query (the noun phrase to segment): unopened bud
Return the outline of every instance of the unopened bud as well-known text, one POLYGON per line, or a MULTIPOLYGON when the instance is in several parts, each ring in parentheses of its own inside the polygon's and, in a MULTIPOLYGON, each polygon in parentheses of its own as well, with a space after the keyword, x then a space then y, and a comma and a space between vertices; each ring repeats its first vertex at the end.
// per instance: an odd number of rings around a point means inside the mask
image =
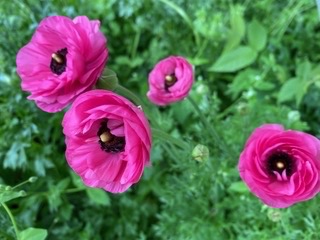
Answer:
POLYGON ((31 183, 35 183, 33 182, 37 181, 38 178, 34 176, 32 177, 31 177, 27 180, 31 183))
POLYGON ((23 197, 27 195, 25 191, 24 190, 20 190, 22 191, 19 191, 19 195, 22 197, 23 197))
POLYGON ((267 215, 268 217, 271 221, 276 222, 280 221, 282 216, 281 212, 277 209, 269 209, 267 215))
POLYGON ((197 145, 196 145, 192 152, 192 155, 193 159, 199 162, 207 161, 209 157, 209 150, 205 145, 199 144, 197 145))
POLYGON ((6 191, 10 191, 12 188, 11 186, 6 186, 5 189, 6 191))

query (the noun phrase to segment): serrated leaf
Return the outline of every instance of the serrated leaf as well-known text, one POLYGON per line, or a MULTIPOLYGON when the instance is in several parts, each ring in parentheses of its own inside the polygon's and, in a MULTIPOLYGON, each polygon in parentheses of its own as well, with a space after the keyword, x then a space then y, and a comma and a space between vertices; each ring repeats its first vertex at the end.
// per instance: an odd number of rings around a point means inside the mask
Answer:
POLYGON ((108 206, 110 205, 110 199, 108 195, 105 191, 101 189, 91 188, 87 188, 86 191, 88 196, 91 201, 99 205, 108 206))
POLYGON ((228 190, 232 192, 245 193, 249 192, 249 190, 247 186, 246 186, 244 182, 240 181, 236 182, 233 182, 228 189, 228 190))
POLYGON ((234 72, 252 64, 255 60, 257 56, 257 52, 251 48, 246 46, 241 46, 237 48, 221 55, 215 63, 208 69, 209 71, 220 72, 234 72))
POLYGON ((266 45, 267 41, 267 32, 265 28, 261 25, 261 23, 256 20, 254 20, 248 24, 248 41, 250 46, 254 49, 258 51, 260 51, 264 49, 266 45))
POLYGON ((13 169, 20 168, 26 165, 27 163, 26 155, 25 152, 24 148, 29 146, 29 145, 24 143, 14 142, 11 146, 10 150, 6 153, 5 158, 3 164, 4 168, 9 168, 13 169))
POLYGON ((70 182, 70 178, 66 178, 62 180, 58 182, 58 184, 50 186, 50 190, 47 196, 47 197, 49 204, 49 208, 51 212, 56 211, 58 208, 62 203, 62 199, 61 195, 68 186, 70 182))
POLYGON ((20 232, 19 236, 20 236, 19 240, 45 240, 48 234, 46 229, 34 228, 29 228, 20 232))

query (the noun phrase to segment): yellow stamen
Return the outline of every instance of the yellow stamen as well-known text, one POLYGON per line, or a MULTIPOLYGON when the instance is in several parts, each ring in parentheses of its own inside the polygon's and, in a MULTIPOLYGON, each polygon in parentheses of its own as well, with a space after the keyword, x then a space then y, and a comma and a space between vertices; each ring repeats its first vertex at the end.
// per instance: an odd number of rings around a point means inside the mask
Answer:
POLYGON ((277 168, 279 169, 283 169, 285 167, 284 163, 279 161, 279 162, 276 163, 277 168))
POLYGON ((63 63, 63 59, 58 55, 59 54, 53 53, 51 57, 53 58, 51 59, 54 59, 58 64, 62 64, 63 63))
POLYGON ((99 137, 102 142, 105 143, 109 142, 112 138, 112 135, 108 132, 103 132, 99 137))
POLYGON ((165 85, 168 87, 173 86, 177 81, 176 77, 173 75, 166 75, 165 78, 165 85))
POLYGON ((165 79, 167 83, 173 82, 174 80, 174 79, 171 75, 167 75, 166 77, 165 75, 165 79))

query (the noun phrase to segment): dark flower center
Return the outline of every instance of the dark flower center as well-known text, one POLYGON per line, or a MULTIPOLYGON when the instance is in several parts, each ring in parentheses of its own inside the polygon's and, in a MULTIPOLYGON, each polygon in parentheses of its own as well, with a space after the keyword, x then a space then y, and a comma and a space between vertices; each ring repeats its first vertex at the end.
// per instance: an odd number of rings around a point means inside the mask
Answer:
POLYGON ((107 121, 103 121, 105 122, 102 122, 98 132, 97 134, 99 138, 99 143, 101 147, 101 149, 109 153, 118 153, 124 151, 125 145, 125 137, 119 137, 112 134, 110 130, 107 126, 107 121))
POLYGON ((67 48, 63 48, 52 54, 51 59, 50 68, 52 72, 58 75, 62 74, 66 69, 67 60, 66 58, 67 52, 68 54, 67 48))
POLYGON ((277 151, 273 153, 267 158, 267 170, 269 174, 274 175, 275 170, 277 173, 282 174, 283 171, 286 170, 286 174, 287 176, 291 176, 293 174, 294 170, 294 158, 286 152, 282 151, 277 151))
POLYGON ((174 85, 177 81, 177 79, 175 75, 176 74, 172 74, 170 75, 166 75, 165 78, 165 89, 168 93, 169 92, 169 88, 174 85))

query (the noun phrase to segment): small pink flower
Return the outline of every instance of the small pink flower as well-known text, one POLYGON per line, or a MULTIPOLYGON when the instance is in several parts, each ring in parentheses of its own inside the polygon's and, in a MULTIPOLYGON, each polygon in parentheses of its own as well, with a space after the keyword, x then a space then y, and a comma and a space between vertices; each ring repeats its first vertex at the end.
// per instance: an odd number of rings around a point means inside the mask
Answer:
POLYGON ((106 38, 100 30, 100 22, 97 20, 90 21, 87 17, 83 16, 77 17, 73 20, 63 16, 52 16, 46 18, 41 21, 29 43, 19 50, 16 60, 17 68, 17 72, 22 80, 21 86, 23 90, 31 93, 28 99, 35 101, 38 107, 47 112, 56 112, 61 110, 74 100, 76 96, 85 91, 92 89, 102 72, 108 57, 108 51, 106 47, 106 38))
POLYGON ((126 99, 112 92, 105 90, 92 90, 80 95, 74 102, 71 107, 65 115, 62 123, 63 127, 63 131, 66 137, 66 157, 67 161, 71 167, 82 179, 85 184, 91 187, 103 188, 108 191, 115 193, 124 192, 133 184, 139 181, 143 172, 145 166, 149 165, 151 142, 151 134, 149 124, 142 110, 134 105, 126 99))
POLYGON ((320 170, 320 141, 311 135, 302 132, 290 130, 285 130, 281 125, 275 124, 265 124, 255 130, 249 138, 242 153, 241 152, 238 168, 242 179, 248 186, 250 190, 266 204, 272 207, 279 208, 283 208, 288 207, 298 202, 307 200, 312 198, 319 192, 320 188, 319 172, 320 170))
POLYGON ((157 105, 163 106, 175 102, 182 100, 188 95, 193 83, 193 67, 187 60, 182 57, 178 56, 171 56, 158 62, 150 73, 148 78, 149 84, 149 90, 147 96, 151 102, 157 105))

